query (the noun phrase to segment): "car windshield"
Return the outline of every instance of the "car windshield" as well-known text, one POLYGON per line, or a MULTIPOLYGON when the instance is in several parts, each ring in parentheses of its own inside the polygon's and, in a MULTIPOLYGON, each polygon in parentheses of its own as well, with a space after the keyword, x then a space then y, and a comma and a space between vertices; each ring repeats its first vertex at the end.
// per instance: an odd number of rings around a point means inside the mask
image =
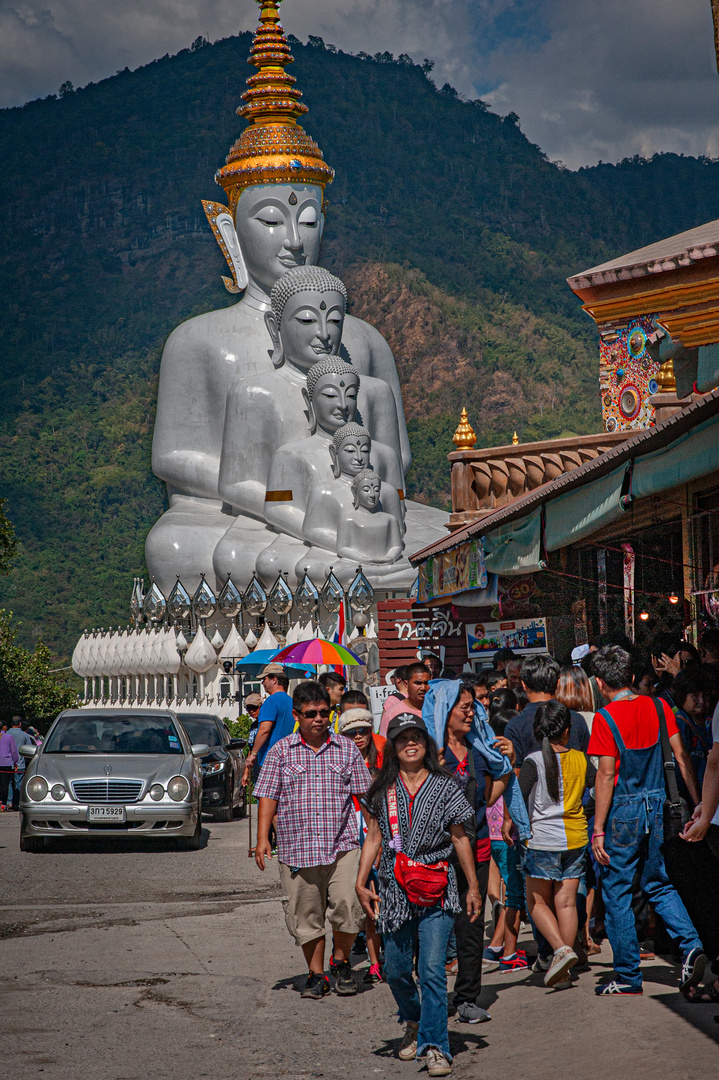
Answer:
POLYGON ((51 733, 42 749, 44 753, 127 754, 180 754, 184 753, 177 729, 170 718, 161 718, 124 715, 123 716, 86 718, 81 716, 68 716, 60 719, 51 733))
POLYGON ((206 744, 210 746, 216 746, 220 744, 220 739, 216 724, 213 720, 181 717, 182 724, 192 744, 206 744))

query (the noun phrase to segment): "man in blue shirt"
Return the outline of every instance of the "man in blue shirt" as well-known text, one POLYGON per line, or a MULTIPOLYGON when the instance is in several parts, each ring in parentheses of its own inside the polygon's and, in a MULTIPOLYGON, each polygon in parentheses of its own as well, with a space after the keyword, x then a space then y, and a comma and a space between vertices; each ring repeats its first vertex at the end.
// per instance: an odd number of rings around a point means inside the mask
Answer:
POLYGON ((259 726, 251 750, 246 759, 246 765, 243 777, 243 784, 247 783, 251 769, 254 769, 254 777, 258 775, 267 752, 275 743, 293 732, 295 723, 292 710, 292 700, 287 692, 288 680, 284 673, 283 664, 271 663, 265 667, 260 676, 263 688, 267 696, 260 709, 258 718, 259 726))

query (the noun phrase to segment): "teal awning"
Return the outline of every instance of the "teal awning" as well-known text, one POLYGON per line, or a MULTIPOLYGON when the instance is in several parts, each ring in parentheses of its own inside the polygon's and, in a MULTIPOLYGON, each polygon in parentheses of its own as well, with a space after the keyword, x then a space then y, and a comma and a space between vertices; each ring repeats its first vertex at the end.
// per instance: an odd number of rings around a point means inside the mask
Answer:
POLYGON ((500 575, 517 575, 536 572, 541 569, 541 510, 537 509, 526 517, 491 531, 482 540, 485 556, 485 564, 488 572, 500 575))
POLYGON ((636 459, 632 478, 631 493, 634 498, 643 498, 691 481, 719 469, 719 418, 712 418, 685 435, 680 437, 668 447, 636 459))
POLYGON ((546 504, 545 531, 546 550, 550 551, 565 547, 578 541, 595 532, 600 528, 620 518, 624 514, 619 504, 628 465, 624 463, 611 473, 579 489, 557 497, 546 504))

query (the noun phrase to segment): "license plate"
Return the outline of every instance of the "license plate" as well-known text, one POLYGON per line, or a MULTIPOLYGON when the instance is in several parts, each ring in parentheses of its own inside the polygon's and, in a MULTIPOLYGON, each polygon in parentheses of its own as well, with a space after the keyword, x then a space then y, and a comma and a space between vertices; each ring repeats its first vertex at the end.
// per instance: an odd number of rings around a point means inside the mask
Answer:
POLYGON ((114 806, 94 805, 87 808, 87 818, 88 822, 113 822, 124 823, 126 820, 126 812, 124 806, 114 806))

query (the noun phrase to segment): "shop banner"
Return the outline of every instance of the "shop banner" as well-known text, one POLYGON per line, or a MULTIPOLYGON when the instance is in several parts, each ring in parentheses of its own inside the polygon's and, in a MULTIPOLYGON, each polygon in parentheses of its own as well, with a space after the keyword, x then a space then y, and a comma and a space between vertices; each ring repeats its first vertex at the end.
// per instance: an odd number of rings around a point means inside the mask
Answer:
POLYGON ((518 655, 527 655, 547 652, 547 641, 546 620, 541 618, 467 624, 467 649, 470 660, 482 660, 491 661, 496 651, 503 648, 510 648, 518 655))
POLYGON ((481 540, 473 540, 449 551, 431 557, 419 566, 418 597, 420 603, 474 589, 486 589, 488 578, 481 540))
POLYGON ((635 640, 635 623, 634 616, 635 594, 635 555, 631 543, 622 543, 622 548, 624 552, 623 561, 623 584, 625 627, 625 634, 633 644, 635 640))

